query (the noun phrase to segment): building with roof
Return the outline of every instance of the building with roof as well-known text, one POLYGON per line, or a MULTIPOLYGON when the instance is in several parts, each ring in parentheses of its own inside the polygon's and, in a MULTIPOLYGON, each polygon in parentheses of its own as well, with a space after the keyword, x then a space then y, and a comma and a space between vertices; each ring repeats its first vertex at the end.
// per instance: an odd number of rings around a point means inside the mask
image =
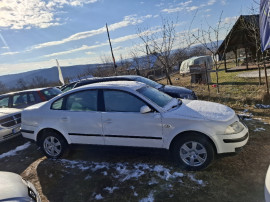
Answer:
POLYGON ((259 21, 259 15, 241 15, 236 22, 222 43, 217 50, 217 54, 224 60, 225 66, 225 71, 227 71, 227 58, 229 54, 234 53, 236 66, 240 66, 239 65, 240 60, 243 60, 243 64, 245 65, 247 70, 249 67, 249 62, 254 61, 258 61, 261 56, 260 42, 259 21), (241 52, 242 49, 242 54, 241 52))

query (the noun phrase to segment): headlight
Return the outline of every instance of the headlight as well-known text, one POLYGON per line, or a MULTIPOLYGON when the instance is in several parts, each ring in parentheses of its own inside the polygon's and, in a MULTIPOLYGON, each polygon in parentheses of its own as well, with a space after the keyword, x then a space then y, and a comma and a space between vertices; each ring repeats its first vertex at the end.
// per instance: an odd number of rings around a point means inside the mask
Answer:
POLYGON ((244 128, 243 124, 242 124, 238 121, 234 122, 233 124, 229 125, 225 131, 225 134, 236 134, 241 132, 244 128))

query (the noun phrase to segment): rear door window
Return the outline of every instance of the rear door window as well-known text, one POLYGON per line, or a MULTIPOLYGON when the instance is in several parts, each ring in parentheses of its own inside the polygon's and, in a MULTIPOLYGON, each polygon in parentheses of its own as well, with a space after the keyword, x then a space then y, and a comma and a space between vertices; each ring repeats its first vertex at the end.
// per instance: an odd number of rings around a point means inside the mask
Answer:
POLYGON ((13 96, 12 106, 16 108, 18 108, 22 107, 27 106, 28 103, 27 98, 27 93, 19 93, 21 94, 17 94, 13 96))
POLYGON ((8 107, 9 101, 9 97, 3 97, 5 98, 1 98, 0 101, 0 108, 4 108, 8 107))
POLYGON ((96 90, 86 90, 88 91, 84 91, 73 93, 66 98, 66 105, 65 109, 71 111, 97 111, 97 107, 98 91, 96 90))

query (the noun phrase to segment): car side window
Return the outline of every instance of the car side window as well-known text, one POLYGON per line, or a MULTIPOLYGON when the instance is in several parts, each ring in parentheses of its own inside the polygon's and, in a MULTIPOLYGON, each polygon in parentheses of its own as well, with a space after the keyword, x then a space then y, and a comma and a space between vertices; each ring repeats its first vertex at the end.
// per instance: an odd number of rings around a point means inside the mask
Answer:
POLYGON ((27 104, 27 93, 23 93, 25 94, 18 94, 13 96, 13 103, 12 101, 13 107, 18 107, 23 106, 27 104))
POLYGON ((28 103, 31 104, 35 103, 36 101, 34 96, 33 93, 30 93, 28 94, 29 98, 28 103))
POLYGON ((104 97, 105 111, 110 112, 140 112, 140 108, 145 105, 146 105, 143 101, 129 93, 121 91, 108 90, 104 90, 104 97))
POLYGON ((61 98, 57 100, 51 105, 51 109, 56 110, 61 110, 62 108, 64 98, 61 98))
POLYGON ((97 105, 98 91, 96 90, 86 90, 88 91, 84 91, 73 93, 66 97, 66 104, 65 109, 71 111, 97 111, 97 105))
POLYGON ((9 97, 5 97, 1 99, 0 100, 0 108, 3 108, 8 107, 9 101, 9 97))

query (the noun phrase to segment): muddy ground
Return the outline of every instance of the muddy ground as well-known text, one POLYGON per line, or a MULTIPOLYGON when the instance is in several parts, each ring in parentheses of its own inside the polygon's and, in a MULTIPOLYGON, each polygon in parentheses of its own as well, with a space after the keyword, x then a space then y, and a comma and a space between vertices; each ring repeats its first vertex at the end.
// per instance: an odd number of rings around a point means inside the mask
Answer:
POLYGON ((36 145, 20 137, 11 140, 0 144, 0 170, 14 172, 19 174, 34 184, 40 194, 42 201, 133 201, 242 201, 249 202, 264 201, 264 181, 266 172, 270 162, 270 125, 265 120, 253 118, 245 121, 250 130, 250 139, 248 143, 240 153, 233 156, 219 157, 212 166, 206 170, 198 172, 188 172, 181 170, 174 165, 170 158, 168 153, 162 150, 107 147, 77 147, 73 148, 69 157, 62 160, 50 160, 45 157, 36 145))

